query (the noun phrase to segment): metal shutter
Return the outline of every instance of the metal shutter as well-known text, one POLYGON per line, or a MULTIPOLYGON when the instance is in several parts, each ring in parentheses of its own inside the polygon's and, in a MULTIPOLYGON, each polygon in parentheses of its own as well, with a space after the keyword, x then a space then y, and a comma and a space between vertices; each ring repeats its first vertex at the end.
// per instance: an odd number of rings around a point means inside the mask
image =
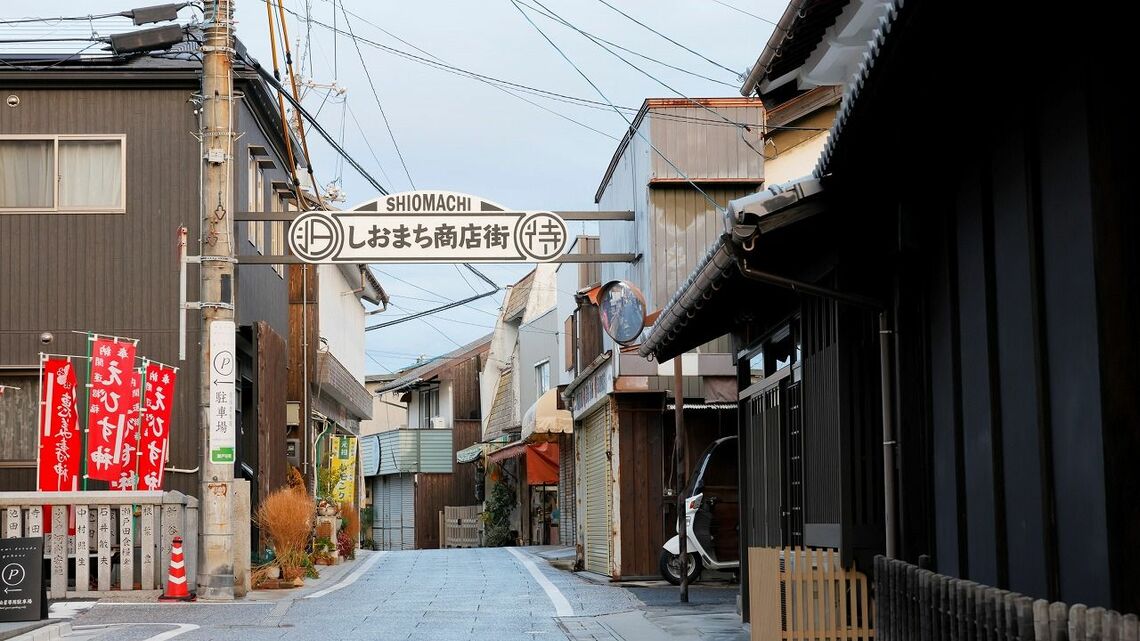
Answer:
POLYGON ((608 406, 604 406, 585 418, 581 442, 583 447, 585 524, 585 566, 587 570, 608 576, 612 574, 612 549, 611 545, 612 517, 611 473, 608 456, 610 431, 608 406))
POLYGON ((574 444, 572 438, 560 438, 559 497, 560 524, 559 531, 560 543, 565 546, 574 546, 576 537, 576 518, 575 479, 575 461, 574 444))
POLYGON ((414 499, 415 495, 414 476, 409 474, 374 476, 374 541, 384 550, 414 549, 414 499))

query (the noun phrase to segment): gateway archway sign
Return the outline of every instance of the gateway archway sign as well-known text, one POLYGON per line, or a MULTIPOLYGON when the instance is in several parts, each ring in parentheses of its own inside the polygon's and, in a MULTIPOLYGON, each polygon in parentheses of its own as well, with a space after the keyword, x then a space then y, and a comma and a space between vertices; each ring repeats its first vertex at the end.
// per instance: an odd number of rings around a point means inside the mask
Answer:
POLYGON ((307 263, 481 263, 546 262, 557 260, 567 251, 569 234, 564 219, 554 212, 509 210, 484 198, 450 191, 414 191, 387 195, 365 202, 348 211, 308 211, 297 216, 289 226, 287 237, 292 254, 307 263))

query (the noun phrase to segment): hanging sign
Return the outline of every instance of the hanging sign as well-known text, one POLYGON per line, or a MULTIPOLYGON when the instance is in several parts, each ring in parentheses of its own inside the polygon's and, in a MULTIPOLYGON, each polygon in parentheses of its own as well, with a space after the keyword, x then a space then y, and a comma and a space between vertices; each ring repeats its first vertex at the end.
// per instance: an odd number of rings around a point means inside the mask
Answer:
POLYGON ((139 381, 134 369, 136 347, 134 343, 115 339, 95 339, 93 343, 90 371, 90 400, 88 408, 87 476, 93 479, 109 481, 118 486, 124 474, 133 475, 135 443, 128 421, 137 420, 139 381), (123 461, 129 461, 125 467, 123 461))
POLYGON ((349 436, 334 436, 332 440, 332 454, 331 471, 333 480, 332 497, 339 505, 345 502, 355 502, 356 458, 356 450, 357 438, 349 436))
POLYGON ((38 469, 38 491, 74 491, 78 489, 81 437, 78 425, 78 405, 76 373, 72 362, 65 358, 47 358, 43 361, 41 385, 38 469))
POLYGON ((511 211, 479 197, 446 191, 415 191, 384 196, 345 212, 311 211, 300 215, 290 224, 288 237, 292 253, 308 263, 356 263, 547 262, 559 257, 567 247, 568 235, 565 223, 558 215, 547 211, 511 211))
POLYGON ((236 443, 234 413, 236 369, 236 327, 233 321, 215 320, 210 322, 209 338, 210 356, 209 441, 210 463, 234 463, 236 443))
POLYGON ((178 369, 154 362, 148 362, 146 366, 142 428, 139 444, 138 476, 141 489, 150 491, 162 489, 167 452, 173 400, 178 369))

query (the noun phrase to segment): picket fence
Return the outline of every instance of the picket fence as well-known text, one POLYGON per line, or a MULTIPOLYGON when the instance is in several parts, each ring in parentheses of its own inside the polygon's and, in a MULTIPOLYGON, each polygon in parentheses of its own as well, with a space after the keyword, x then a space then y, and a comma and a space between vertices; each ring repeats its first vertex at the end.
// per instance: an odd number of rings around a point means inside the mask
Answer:
POLYGON ((863 573, 842 567, 838 553, 831 549, 785 548, 749 548, 750 609, 753 641, 808 641, 869 640, 875 638, 873 615, 874 603, 871 598, 868 579, 863 573))

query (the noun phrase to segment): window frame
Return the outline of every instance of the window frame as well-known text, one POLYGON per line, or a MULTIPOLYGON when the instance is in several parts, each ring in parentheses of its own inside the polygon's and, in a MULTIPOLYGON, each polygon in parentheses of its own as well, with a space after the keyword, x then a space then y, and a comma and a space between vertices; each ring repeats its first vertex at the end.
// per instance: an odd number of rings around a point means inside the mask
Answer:
MULTIPOLYGON (((247 175, 247 205, 250 212, 263 213, 265 208, 265 178, 263 170, 255 155, 251 152, 248 156, 247 175)), ((265 241, 264 237, 265 227, 264 221, 248 221, 246 229, 248 243, 253 245, 258 254, 265 255, 265 241)))
POLYGON ((541 397, 545 393, 550 390, 550 359, 545 359, 534 365, 536 392, 536 399, 541 397), (546 381, 545 389, 542 389, 542 381, 544 373, 546 381))
POLYGON ((0 141, 9 140, 26 140, 51 141, 53 150, 52 165, 54 177, 52 195, 53 207, 0 207, 0 214, 43 213, 82 214, 125 214, 127 195, 127 163, 126 134, 0 134, 0 141), (120 207, 59 207, 59 183, 60 179, 59 158, 59 141, 103 141, 111 140, 120 142, 120 207))
POLYGON ((434 386, 419 391, 419 416, 421 429, 432 429, 431 418, 441 416, 440 412, 439 387, 434 386), (430 411, 434 404, 434 414, 430 411))
MULTIPOLYGON (((270 238, 270 251, 271 255, 283 255, 285 250, 285 221, 271 221, 269 226, 270 238)), ((275 213, 280 213, 285 211, 285 204, 281 196, 280 192, 273 192, 271 195, 270 209, 275 213)), ((284 264, 278 263, 271 266, 280 278, 284 278, 284 264)))

